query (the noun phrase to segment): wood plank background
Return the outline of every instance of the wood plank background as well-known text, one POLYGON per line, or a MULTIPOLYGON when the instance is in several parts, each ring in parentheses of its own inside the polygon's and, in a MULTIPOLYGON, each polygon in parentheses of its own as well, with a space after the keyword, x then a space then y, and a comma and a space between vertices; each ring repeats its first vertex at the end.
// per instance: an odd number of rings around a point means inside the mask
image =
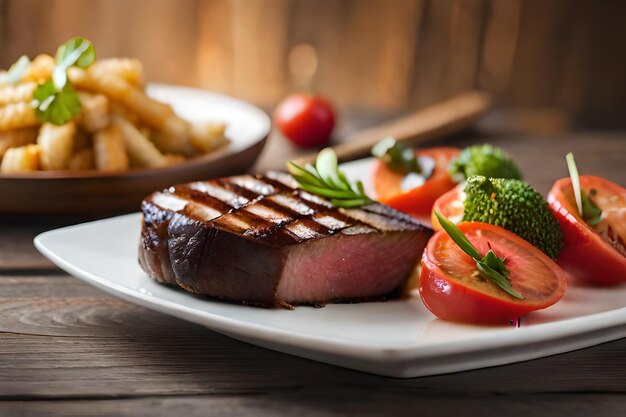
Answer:
POLYGON ((305 43, 313 46, 317 52, 318 69, 312 81, 313 89, 326 95, 340 106, 361 107, 395 111, 420 107, 476 86, 492 92, 501 104, 520 107, 557 107, 588 120, 624 124, 626 112, 626 57, 622 49, 626 39, 626 1, 617 0, 260 0, 0 0, 0 67, 6 67, 24 52, 32 56, 41 51, 53 52, 57 45, 71 36, 82 35, 94 41, 100 56, 134 56, 143 60, 149 80, 199 86, 237 96, 268 108, 299 85, 289 71, 288 58, 294 46, 305 43))

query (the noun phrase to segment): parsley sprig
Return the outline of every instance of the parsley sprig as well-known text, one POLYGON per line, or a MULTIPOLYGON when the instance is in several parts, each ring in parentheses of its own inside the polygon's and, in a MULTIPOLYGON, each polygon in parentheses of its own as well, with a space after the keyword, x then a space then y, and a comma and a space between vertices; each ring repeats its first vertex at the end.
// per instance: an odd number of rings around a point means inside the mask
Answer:
POLYGON ((386 137, 376 144, 371 150, 372 155, 382 160, 391 170, 405 174, 411 173, 422 174, 423 170, 415 153, 412 149, 403 145, 392 137, 386 137))
POLYGON ((68 122, 79 113, 81 107, 80 102, 76 93, 68 81, 67 72, 70 67, 88 68, 95 60, 95 49, 92 43, 86 39, 79 37, 74 37, 57 48, 56 59, 56 64, 52 74, 52 79, 38 85, 34 93, 33 105, 35 108, 38 119, 43 122, 49 122, 59 126, 68 122))
POLYGON ((287 163, 287 168, 289 172, 296 180, 302 189, 317 195, 328 198, 332 204, 338 207, 350 208, 357 207, 373 203, 375 202, 366 195, 362 182, 358 181, 352 185, 343 172, 338 169, 338 164, 337 157, 334 151, 329 148, 324 148, 318 155, 314 166, 307 164, 304 168, 291 161, 287 163))
POLYGON ((510 274, 504 263, 505 258, 499 258, 491 248, 483 257, 457 226, 437 211, 434 212, 442 227, 455 243, 468 255, 474 260, 479 271, 480 275, 494 283, 499 287, 512 296, 519 299, 525 299, 522 295, 513 289, 509 278, 510 274))
POLYGON ((580 185, 580 179, 579 175, 573 154, 571 152, 566 155, 567 165, 570 175, 575 198, 579 214, 586 223, 593 226, 598 224, 601 220, 602 211, 598 206, 594 204, 585 192, 580 185))

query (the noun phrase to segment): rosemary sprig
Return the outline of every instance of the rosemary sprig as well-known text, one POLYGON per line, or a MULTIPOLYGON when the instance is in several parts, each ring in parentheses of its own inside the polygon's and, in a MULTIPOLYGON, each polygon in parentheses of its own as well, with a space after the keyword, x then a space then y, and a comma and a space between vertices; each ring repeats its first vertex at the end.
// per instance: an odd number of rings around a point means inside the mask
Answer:
POLYGON ((371 150, 372 155, 382 160, 391 170, 405 174, 414 173, 419 174, 423 174, 423 170, 415 153, 412 149, 403 145, 392 137, 386 137, 376 144, 371 150))
POLYGON ((482 256, 461 231, 457 226, 437 211, 434 212, 442 227, 459 247, 468 255, 473 258, 481 275, 492 282, 512 296, 519 299, 525 299, 522 295, 513 289, 509 278, 510 274, 504 263, 505 258, 499 258, 491 248, 484 257, 482 256))
POLYGON ((571 152, 566 155, 567 165, 570 175, 575 198, 579 214, 586 223, 590 225, 597 225, 601 220, 602 211, 598 206, 593 203, 581 187, 579 175, 573 154, 571 152))
POLYGON ((318 155, 314 166, 307 164, 304 168, 291 161, 287 163, 287 168, 289 172, 296 180, 301 188, 306 191, 328 198, 332 204, 338 207, 352 208, 374 203, 365 193, 363 185, 361 181, 351 184, 343 172, 338 169, 338 164, 337 157, 334 151, 329 148, 324 148, 318 155))

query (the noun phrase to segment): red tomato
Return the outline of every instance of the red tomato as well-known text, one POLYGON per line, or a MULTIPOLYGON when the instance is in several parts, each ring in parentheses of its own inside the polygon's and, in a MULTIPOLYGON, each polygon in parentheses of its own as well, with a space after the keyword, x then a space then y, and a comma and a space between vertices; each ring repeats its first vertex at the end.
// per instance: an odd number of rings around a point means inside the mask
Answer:
POLYGON ((334 112, 332 106, 326 101, 320 97, 301 94, 295 94, 288 97, 281 102, 273 114, 274 122, 286 137, 299 147, 313 147, 325 145, 329 140, 334 126, 335 118, 334 112))
POLYGON ((466 222, 457 226, 482 255, 486 254, 490 246, 498 256, 506 258, 505 264, 510 273, 511 286, 526 298, 522 300, 513 297, 493 283, 487 281, 477 274, 477 268, 473 259, 463 252, 447 233, 439 231, 429 241, 422 258, 422 266, 419 289, 423 302, 431 312, 441 319, 459 322, 503 324, 514 320, 531 311, 545 308, 557 302, 564 294, 567 284, 565 274, 557 264, 538 249, 516 235, 498 226, 476 222, 466 222))
POLYGON ((456 224, 460 223, 462 220, 464 212, 464 202, 465 196, 463 191, 465 184, 459 184, 454 188, 445 193, 435 201, 431 214, 431 222, 434 230, 441 230, 442 228, 434 212, 437 211, 456 224))
POLYGON ((581 188, 603 212, 602 219, 598 225, 589 226, 579 215, 570 178, 564 178, 557 181, 553 186, 548 196, 548 202, 556 218, 559 222, 564 236, 564 248, 556 260, 568 273, 586 283, 597 285, 616 285, 626 282, 626 225, 626 190, 618 185, 600 177, 590 176, 580 176, 581 188))
POLYGON ((431 210, 437 198, 455 186, 448 172, 448 168, 452 160, 459 156, 460 150, 456 148, 446 147, 436 147, 415 151, 419 157, 431 157, 435 163, 432 176, 425 181, 423 185, 406 191, 402 190, 401 185, 404 175, 389 169, 385 163, 377 159, 374 164, 373 179, 378 201, 390 206, 428 224, 430 223, 431 210))

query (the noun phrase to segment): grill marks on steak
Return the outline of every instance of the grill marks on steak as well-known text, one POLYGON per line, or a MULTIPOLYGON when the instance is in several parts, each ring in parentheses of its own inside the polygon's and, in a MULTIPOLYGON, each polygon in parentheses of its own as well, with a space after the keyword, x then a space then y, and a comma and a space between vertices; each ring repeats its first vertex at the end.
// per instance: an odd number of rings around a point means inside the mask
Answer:
POLYGON ((321 304, 335 300, 380 297, 397 288, 410 274, 432 232, 409 217, 383 205, 374 204, 356 209, 338 209, 324 199, 299 189, 291 176, 279 173, 270 173, 265 176, 239 176, 179 185, 148 196, 141 205, 144 215, 139 261, 145 271, 158 282, 179 286, 187 290, 216 297, 255 304, 321 304))

